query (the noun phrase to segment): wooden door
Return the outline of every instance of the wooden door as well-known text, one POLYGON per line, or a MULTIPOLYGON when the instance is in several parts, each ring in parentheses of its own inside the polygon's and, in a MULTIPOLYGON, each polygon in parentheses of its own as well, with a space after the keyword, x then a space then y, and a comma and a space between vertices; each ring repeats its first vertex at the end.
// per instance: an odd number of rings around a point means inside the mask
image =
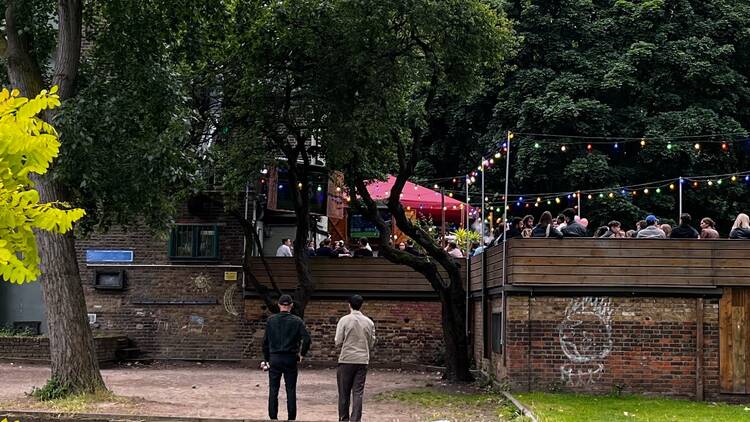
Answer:
POLYGON ((750 394, 750 366, 746 360, 750 355, 750 343, 748 339, 750 324, 750 288, 725 288, 720 304, 720 381, 722 393, 743 394, 750 394))

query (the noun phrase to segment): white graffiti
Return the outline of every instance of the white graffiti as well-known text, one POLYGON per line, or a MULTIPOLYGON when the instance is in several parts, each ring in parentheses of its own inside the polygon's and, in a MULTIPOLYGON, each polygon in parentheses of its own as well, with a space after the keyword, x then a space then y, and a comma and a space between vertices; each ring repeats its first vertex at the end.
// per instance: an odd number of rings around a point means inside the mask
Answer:
POLYGON ((192 280, 194 286, 196 290, 202 293, 208 292, 209 286, 211 280, 209 276, 202 272, 194 276, 192 280))
POLYGON ((601 376, 604 370, 604 361, 611 351, 613 343, 611 321, 613 311, 610 298, 585 297, 573 299, 566 309, 564 318, 558 328, 560 344, 563 352, 570 362, 560 367, 561 380, 570 385, 581 385, 595 383, 601 376))
POLYGON ((229 287, 225 290, 223 299, 225 311, 229 314, 238 317, 239 313, 234 304, 233 298, 238 286, 235 282, 229 287))

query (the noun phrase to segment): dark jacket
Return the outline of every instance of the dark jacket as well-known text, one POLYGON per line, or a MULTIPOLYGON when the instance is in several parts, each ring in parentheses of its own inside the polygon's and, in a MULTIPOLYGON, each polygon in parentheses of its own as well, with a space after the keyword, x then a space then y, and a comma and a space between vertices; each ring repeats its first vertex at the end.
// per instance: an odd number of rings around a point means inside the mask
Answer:
POLYGON ((696 229, 689 225, 678 225, 680 226, 674 227, 669 237, 675 239, 673 238, 690 239, 696 239, 700 236, 696 229))
POLYGON ((306 355, 311 345, 311 339, 303 321, 298 317, 288 312, 280 312, 268 318, 262 348, 265 361, 270 361, 270 354, 275 354, 306 355))
POLYGON ((372 251, 365 248, 360 248, 355 251, 354 250, 353 256, 356 257, 372 257, 374 256, 372 251))
POLYGON ((731 230, 729 237, 731 239, 750 239, 750 228, 738 228, 731 230))
POLYGON ((560 231, 553 227, 549 227, 549 235, 547 235, 547 226, 543 227, 540 225, 536 225, 532 231, 531 238, 545 238, 547 237, 552 238, 556 238, 560 239, 563 238, 563 234, 560 231))
POLYGON ((330 247, 324 246, 318 248, 315 252, 315 256, 328 257, 329 257, 333 255, 333 251, 330 247))
POLYGON ((562 229, 562 233, 564 237, 588 237, 588 234, 586 228, 578 222, 571 222, 562 229))

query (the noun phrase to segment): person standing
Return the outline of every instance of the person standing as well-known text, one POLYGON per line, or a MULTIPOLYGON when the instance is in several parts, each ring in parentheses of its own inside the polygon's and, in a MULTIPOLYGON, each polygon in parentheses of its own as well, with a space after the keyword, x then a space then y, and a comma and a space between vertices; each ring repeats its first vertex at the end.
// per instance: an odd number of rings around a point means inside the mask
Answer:
POLYGON ((285 294, 280 296, 278 303, 280 312, 272 316, 267 320, 265 333, 262 346, 264 358, 269 365, 269 389, 268 410, 270 419, 276 420, 278 413, 278 399, 281 377, 284 377, 287 401, 288 420, 296 420, 296 387, 298 372, 297 365, 307 353, 311 344, 310 336, 302 319, 290 313, 293 307, 292 297, 285 294))
POLYGON ((362 405, 364 388, 371 351, 376 341, 374 324, 371 319, 362 314, 361 307, 364 301, 361 295, 353 295, 348 299, 350 313, 339 320, 336 331, 335 340, 336 347, 341 347, 337 372, 339 421, 359 422, 362 418, 362 405))
POLYGON ((276 254, 277 257, 291 257, 293 256, 291 247, 292 241, 288 238, 283 238, 281 244, 278 248, 276 254))

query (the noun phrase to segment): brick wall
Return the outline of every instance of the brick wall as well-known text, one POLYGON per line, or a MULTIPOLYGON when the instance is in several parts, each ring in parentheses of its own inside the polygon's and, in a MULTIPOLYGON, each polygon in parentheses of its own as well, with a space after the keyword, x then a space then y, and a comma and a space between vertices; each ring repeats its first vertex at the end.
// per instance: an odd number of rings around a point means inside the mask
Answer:
MULTIPOLYGON (((501 365, 502 355, 494 354, 490 367, 498 378, 506 378, 515 390, 559 390, 592 393, 607 393, 618 391, 686 397, 696 397, 696 298, 658 297, 537 297, 513 296, 508 298, 506 329, 506 366, 501 365)), ((718 299, 704 299, 704 390, 707 398, 718 397, 719 362, 718 299)))
MULTIPOLYGON (((49 339, 45 337, 33 337, 20 336, 16 337, 0 337, 0 359, 7 360, 49 361, 50 357, 49 350, 49 339)), ((119 347, 121 341, 124 337, 115 335, 111 336, 96 336, 94 338, 97 357, 100 363, 108 363, 116 361, 116 353, 119 347)))
MULTIPOLYGON (((167 236, 152 233, 144 229, 113 229, 105 234, 97 234, 77 242, 80 269, 89 313, 96 314, 96 321, 92 326, 94 333, 110 333, 127 335, 140 350, 155 358, 192 359, 261 359, 261 343, 268 313, 258 299, 243 299, 241 276, 242 238, 240 226, 213 204, 203 218, 192 217, 184 209, 178 223, 219 224, 219 241, 221 256, 219 261, 206 263, 170 260, 167 253, 167 236), (90 265, 85 262, 85 249, 122 249, 134 251, 134 263, 127 265, 90 265), (96 269, 125 269, 127 281, 123 291, 94 290, 93 281, 96 269), (225 281, 224 271, 238 272, 238 281, 225 281)), ((413 300, 407 299, 367 300, 362 310, 374 320, 379 340, 373 362, 381 364, 413 363, 433 364, 442 347, 440 308, 438 300, 413 300)), ((337 354, 333 345, 336 322, 347 310, 342 300, 316 300, 309 303, 305 320, 314 340, 310 360, 335 361, 337 354)))

